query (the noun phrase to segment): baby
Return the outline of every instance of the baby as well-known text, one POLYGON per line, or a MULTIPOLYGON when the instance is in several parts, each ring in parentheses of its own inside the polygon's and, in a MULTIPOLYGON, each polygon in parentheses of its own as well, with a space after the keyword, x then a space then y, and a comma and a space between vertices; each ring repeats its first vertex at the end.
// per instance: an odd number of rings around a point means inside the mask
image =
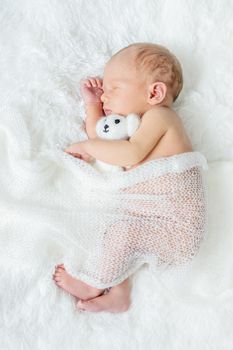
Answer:
MULTIPOLYGON (((162 46, 150 43, 135 43, 124 48, 112 56, 105 66, 103 80, 98 77, 89 78, 81 81, 81 92, 84 100, 86 113, 86 130, 89 140, 73 144, 66 149, 67 153, 87 161, 92 157, 107 163, 122 166, 126 171, 146 162, 163 157, 167 157, 186 152, 194 151, 179 117, 172 108, 172 104, 177 98, 182 88, 183 82, 181 66, 176 57, 168 50, 162 46), (142 118, 138 129, 129 140, 102 140, 97 137, 95 129, 96 124, 101 116, 116 113, 124 116, 130 113, 136 113, 142 118)), ((69 293, 80 299, 76 306, 80 309, 96 312, 100 311, 119 312, 127 311, 130 305, 130 283, 129 278, 107 290, 95 288, 71 276, 66 270, 63 264, 57 265, 53 277, 57 285, 69 293)))

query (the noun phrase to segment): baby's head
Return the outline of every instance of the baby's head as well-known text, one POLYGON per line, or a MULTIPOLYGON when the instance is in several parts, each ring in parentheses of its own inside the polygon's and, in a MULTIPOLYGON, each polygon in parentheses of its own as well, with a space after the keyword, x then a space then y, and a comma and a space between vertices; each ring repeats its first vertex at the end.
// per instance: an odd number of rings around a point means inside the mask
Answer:
POLYGON ((148 110, 158 106, 171 106, 178 96, 183 86, 183 82, 181 65, 177 59, 169 50, 162 46, 150 43, 135 43, 124 48, 112 56, 105 66, 103 80, 103 90, 104 92, 101 98, 106 115, 112 112, 119 114, 126 115, 130 113, 136 113, 140 115, 144 114, 148 110))

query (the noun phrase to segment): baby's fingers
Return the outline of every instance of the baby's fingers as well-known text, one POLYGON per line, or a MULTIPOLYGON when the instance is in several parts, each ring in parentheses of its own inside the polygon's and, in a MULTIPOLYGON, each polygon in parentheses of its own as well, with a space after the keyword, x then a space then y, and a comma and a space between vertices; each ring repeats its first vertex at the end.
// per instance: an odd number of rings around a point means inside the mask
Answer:
POLYGON ((83 86, 92 87, 92 85, 90 79, 82 79, 80 82, 81 88, 83 86))
POLYGON ((102 88, 102 79, 98 77, 88 77, 87 79, 83 79, 80 83, 88 87, 97 87, 102 88))
POLYGON ((98 78, 96 77, 90 77, 89 80, 90 84, 91 82, 92 87, 99 87, 99 85, 98 78))
POLYGON ((102 88, 103 81, 100 77, 96 77, 96 82, 98 87, 101 88, 102 88))

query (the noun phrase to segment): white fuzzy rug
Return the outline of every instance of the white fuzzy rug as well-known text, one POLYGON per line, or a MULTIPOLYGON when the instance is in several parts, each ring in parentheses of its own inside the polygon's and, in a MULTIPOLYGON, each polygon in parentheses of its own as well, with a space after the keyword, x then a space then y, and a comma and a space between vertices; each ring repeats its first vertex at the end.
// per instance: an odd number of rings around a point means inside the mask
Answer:
POLYGON ((233 344, 233 200, 233 98, 232 94, 233 62, 233 2, 229 0, 208 0, 204 1, 184 0, 128 0, 91 1, 73 0, 0 0, 0 239, 0 350, 20 350, 35 349, 50 350, 97 349, 216 350, 232 350, 233 344), (136 41, 152 41, 169 47, 179 58, 183 66, 185 83, 184 89, 175 107, 182 117, 195 149, 202 152, 208 159, 209 170, 206 174, 209 197, 209 227, 208 234, 191 272, 179 285, 168 287, 145 266, 133 276, 132 307, 127 313, 115 315, 106 313, 94 314, 76 312, 74 300, 55 286, 51 278, 55 263, 75 259, 75 248, 59 240, 62 233, 73 235, 79 229, 75 224, 75 204, 75 171, 65 167, 55 159, 46 156, 50 151, 85 138, 81 125, 83 112, 78 89, 79 81, 84 75, 101 74, 105 61, 120 48, 136 41))

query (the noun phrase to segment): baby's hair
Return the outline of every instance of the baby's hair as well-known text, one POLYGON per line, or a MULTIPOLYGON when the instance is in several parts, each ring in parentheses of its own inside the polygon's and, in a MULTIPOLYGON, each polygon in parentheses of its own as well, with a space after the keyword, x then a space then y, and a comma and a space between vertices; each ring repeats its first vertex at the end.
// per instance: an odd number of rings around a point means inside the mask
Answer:
POLYGON ((183 77, 181 65, 176 56, 163 46, 151 43, 145 43, 135 43, 128 46, 118 51, 114 56, 127 49, 133 49, 135 52, 135 58, 136 68, 146 70, 147 74, 152 76, 153 79, 160 81, 166 84, 170 90, 173 97, 173 102, 177 99, 183 86, 183 77))

